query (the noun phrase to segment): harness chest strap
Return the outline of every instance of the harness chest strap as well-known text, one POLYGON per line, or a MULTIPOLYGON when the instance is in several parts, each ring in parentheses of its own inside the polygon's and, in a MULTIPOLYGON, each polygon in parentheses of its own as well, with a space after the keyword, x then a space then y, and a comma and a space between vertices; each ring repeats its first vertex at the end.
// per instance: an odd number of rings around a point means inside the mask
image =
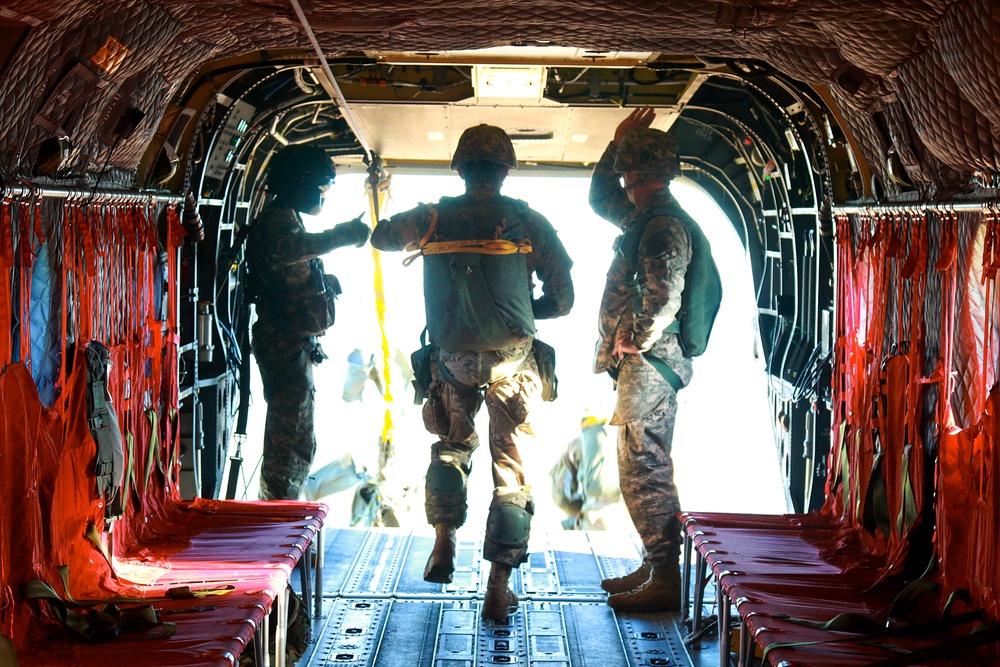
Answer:
POLYGON ((404 266, 408 266, 420 256, 439 254, 460 253, 464 252, 493 255, 522 254, 530 254, 532 250, 531 242, 525 241, 518 243, 502 239, 474 239, 437 242, 429 242, 436 228, 438 220, 438 212, 436 208, 431 208, 431 220, 427 231, 418 243, 409 243, 404 250, 415 253, 405 258, 403 262, 404 266))

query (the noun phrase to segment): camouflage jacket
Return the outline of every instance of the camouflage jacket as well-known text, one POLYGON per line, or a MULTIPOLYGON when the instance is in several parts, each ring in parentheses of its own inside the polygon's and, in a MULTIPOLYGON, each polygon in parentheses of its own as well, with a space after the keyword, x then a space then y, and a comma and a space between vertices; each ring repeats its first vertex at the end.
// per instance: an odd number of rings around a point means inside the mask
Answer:
MULTIPOLYGON (((671 217, 650 220, 649 230, 660 230, 645 235, 639 250, 635 274, 629 274, 629 262, 620 251, 616 253, 609 270, 600 310, 599 330, 601 338, 599 342, 594 365, 595 372, 600 373, 620 364, 613 354, 616 339, 630 332, 636 347, 666 361, 686 385, 692 376, 691 361, 684 356, 676 333, 665 332, 680 308, 686 268, 691 258, 690 238, 682 220, 671 217), (642 313, 635 314, 629 289, 634 277, 642 288, 642 313)), ((638 210, 631 203, 614 170, 615 148, 610 145, 594 169, 589 196, 593 210, 625 231, 636 221, 642 220, 648 210, 670 198, 669 190, 653 196, 638 210)), ((643 358, 626 360, 649 367, 648 377, 659 376, 643 358)))
POLYGON ((293 208, 271 204, 264 208, 254 221, 248 237, 247 254, 256 297, 258 317, 279 328, 287 313, 287 309, 300 302, 303 297, 322 289, 323 262, 319 257, 343 245, 356 243, 356 238, 346 238, 344 232, 333 229, 318 233, 307 233, 299 214, 293 208))
MULTIPOLYGON (((523 223, 533 250, 525 259, 529 276, 535 275, 542 283, 542 297, 532 300, 532 310, 535 319, 546 319, 562 316, 569 312, 575 300, 570 270, 572 262, 553 227, 545 217, 533 210, 528 209, 528 214, 523 223)), ((407 245, 421 240, 429 228, 431 216, 431 206, 423 204, 378 223, 372 232, 371 243, 378 250, 395 251, 404 250, 407 245)), ((482 200, 500 197, 499 191, 491 188, 475 187, 458 199, 469 197, 482 200)), ((434 242, 450 240, 435 235, 429 240, 434 242)), ((534 284, 530 284, 526 288, 533 291, 534 284)))

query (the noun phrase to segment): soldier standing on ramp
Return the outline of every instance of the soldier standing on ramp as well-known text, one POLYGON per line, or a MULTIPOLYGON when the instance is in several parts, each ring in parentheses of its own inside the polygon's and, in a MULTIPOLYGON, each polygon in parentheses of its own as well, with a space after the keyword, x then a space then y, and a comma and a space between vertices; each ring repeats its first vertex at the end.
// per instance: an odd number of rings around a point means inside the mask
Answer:
POLYGON ((455 566, 456 529, 465 523, 467 511, 467 482, 473 453, 479 443, 473 420, 485 397, 490 420, 489 442, 493 465, 494 493, 487 520, 483 558, 493 563, 482 611, 483 618, 502 620, 517 609, 518 600, 507 584, 511 570, 526 561, 533 502, 523 474, 519 450, 533 441, 528 409, 543 387, 533 352, 534 320, 566 315, 574 302, 570 270, 572 263, 549 221, 522 202, 499 194, 508 171, 517 165, 510 137, 500 128, 481 124, 466 130, 459 140, 451 165, 466 182, 466 194, 406 211, 376 225, 371 243, 380 250, 413 250, 424 256, 424 291, 427 326, 433 348, 428 346, 431 379, 422 413, 426 429, 440 439, 433 446, 425 483, 427 520, 436 529, 436 541, 424 572, 425 581, 451 583, 455 566), (532 299, 532 274, 542 282, 542 297, 532 299))
POLYGON ((648 128, 656 114, 648 107, 637 109, 618 126, 613 140, 594 169, 589 199, 594 212, 623 229, 608 276, 600 311, 600 339, 595 360, 595 373, 609 371, 617 382, 617 406, 611 423, 619 426, 618 452, 620 485, 625 504, 647 551, 640 569, 623 577, 602 580, 602 588, 610 593, 608 604, 616 610, 630 612, 677 611, 680 598, 679 548, 682 530, 676 515, 680 507, 673 475, 671 448, 677 406, 676 391, 691 381, 692 361, 684 356, 675 324, 693 248, 685 223, 667 211, 673 202, 667 185, 680 171, 677 144, 667 133, 648 128))
POLYGON ((359 218, 316 234, 307 233, 299 213, 318 214, 335 175, 334 167, 323 148, 303 144, 285 147, 271 159, 267 178, 268 192, 273 197, 250 226, 247 251, 251 287, 256 304, 257 319, 252 332, 252 350, 261 373, 264 397, 268 404, 264 437, 259 498, 298 500, 315 455, 313 366, 326 358, 316 338, 334 323, 333 301, 340 288, 334 276, 324 274, 321 256, 340 246, 364 246, 371 231, 359 218))

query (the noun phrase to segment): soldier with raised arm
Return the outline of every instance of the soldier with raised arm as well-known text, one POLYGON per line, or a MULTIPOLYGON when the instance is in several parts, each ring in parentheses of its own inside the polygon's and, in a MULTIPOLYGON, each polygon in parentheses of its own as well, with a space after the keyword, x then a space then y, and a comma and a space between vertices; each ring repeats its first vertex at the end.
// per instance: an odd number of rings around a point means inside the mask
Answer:
POLYGON ((622 577, 602 580, 602 588, 610 593, 608 604, 617 610, 631 612, 675 611, 679 608, 680 591, 679 552, 682 530, 676 515, 680 507, 672 470, 671 447, 677 406, 676 392, 692 379, 691 360, 685 357, 679 340, 676 320, 692 251, 690 236, 677 211, 668 188, 670 180, 680 173, 677 144, 667 133, 648 128, 656 114, 648 107, 637 109, 617 127, 615 136, 593 171, 589 200, 594 212, 622 228, 601 304, 595 372, 610 372, 617 382, 617 403, 611 424, 619 425, 618 448, 620 485, 624 501, 644 545, 644 560, 639 569, 622 577))

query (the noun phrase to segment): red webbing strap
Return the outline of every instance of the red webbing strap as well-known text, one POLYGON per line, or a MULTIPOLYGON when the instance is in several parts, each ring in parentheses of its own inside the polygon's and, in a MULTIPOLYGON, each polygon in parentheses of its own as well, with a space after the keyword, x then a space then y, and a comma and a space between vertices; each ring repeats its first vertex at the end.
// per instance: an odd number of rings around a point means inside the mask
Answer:
POLYGON ((167 490, 173 500, 180 500, 178 479, 180 467, 179 398, 179 388, 177 378, 179 337, 176 332, 171 332, 164 337, 162 349, 163 369, 161 399, 166 409, 166 417, 163 421, 163 436, 164 446, 168 453, 168 467, 166 473, 167 490))
POLYGON ((5 366, 11 362, 13 349, 12 332, 12 314, 11 271, 14 267, 12 217, 13 202, 5 198, 0 205, 0 276, 5 287, 0 291, 0 365, 5 366))
MULTIPOLYGON (((0 292, 0 367, 4 373, 11 362, 12 346, 12 313, 10 276, 13 263, 11 202, 4 198, 0 203, 0 274, 3 278, 4 287, 0 292)), ((14 595, 12 586, 15 582, 12 573, 13 544, 12 540, 13 502, 0 502, 0 637, 13 637, 14 615, 14 595)), ((15 471, 11 461, 15 459, 7 450, 12 447, 22 448, 23 444, 9 430, 6 409, 0 412, 0 462, 0 498, 9 499, 14 497, 15 471)), ((8 648, 12 651, 13 647, 0 646, 0 664, 8 648)), ((0 392, 0 406, 5 395, 0 392)))
POLYGON ((21 202, 18 211, 17 255, 19 283, 18 287, 19 301, 19 338, 18 342, 19 358, 29 364, 31 353, 30 347, 31 341, 31 287, 34 255, 32 245, 34 203, 30 202, 21 202))
POLYGON ((95 217, 99 215, 99 209, 93 203, 82 206, 78 220, 79 225, 74 235, 75 243, 75 251, 78 259, 82 259, 82 263, 78 265, 78 271, 76 276, 78 317, 78 340, 90 340, 95 338, 95 320, 93 307, 94 295, 94 286, 96 278, 96 260, 91 229, 91 224, 95 217))
POLYGON ((171 331, 176 331, 178 322, 178 261, 178 251, 183 241, 184 233, 178 212, 179 205, 168 205, 166 210, 167 220, 167 255, 168 277, 167 285, 168 293, 168 326, 171 331))
POLYGON ((969 588, 972 606, 982 607, 994 621, 1000 615, 1000 600, 997 588, 1000 578, 996 541, 1000 536, 997 532, 996 511, 1000 498, 997 482, 1000 477, 1000 459, 997 449, 1000 427, 997 414, 1000 410, 1000 392, 995 386, 989 396, 980 423, 960 431, 950 431, 942 438, 939 460, 937 504, 939 554, 944 593, 963 588, 969 588))
POLYGON ((61 414, 65 409, 65 388, 69 372, 68 363, 68 348, 70 336, 69 305, 72 291, 71 283, 75 278, 76 267, 75 262, 76 255, 72 241, 72 232, 76 224, 79 208, 67 201, 63 208, 62 241, 62 252, 57 264, 60 268, 60 276, 59 313, 61 337, 59 361, 60 365, 57 386, 58 390, 56 407, 61 414))
POLYGON ((973 575, 982 587, 982 598, 980 602, 994 620, 1000 618, 1000 557, 996 544, 1000 536, 1000 525, 997 520, 997 511, 1000 506, 1000 388, 995 387, 987 399, 983 447, 979 461, 984 471, 980 476, 979 499, 973 531, 976 540, 975 569, 973 575))
POLYGON ((853 250, 850 217, 840 214, 836 220, 836 237, 837 276, 835 306, 837 310, 836 321, 835 364, 832 376, 833 394, 833 432, 837 434, 838 447, 831 448, 826 489, 826 500, 822 513, 841 518, 845 516, 851 498, 848 456, 848 440, 852 437, 851 426, 851 413, 853 382, 853 364, 856 357, 858 318, 859 308, 852 278, 855 274, 856 264, 853 250))
MULTIPOLYGON (((996 279, 997 271, 996 266, 1000 259, 1000 227, 1000 220, 991 210, 984 218, 986 229, 983 250, 981 283, 985 285, 985 307, 983 353, 983 359, 987 361, 993 359, 995 353, 992 349, 993 337, 996 331, 993 321, 994 313, 993 302, 996 296, 996 279)), ((988 395, 988 373, 985 365, 982 370, 980 391, 983 397, 988 395)))
MULTIPOLYGON (((871 481, 876 449, 873 428, 878 419, 874 409, 876 396, 879 392, 880 360, 885 332, 888 282, 890 277, 884 250, 883 218, 862 217, 862 229, 866 234, 862 266, 865 270, 852 288, 859 292, 860 319, 864 329, 863 347, 859 351, 853 383, 862 390, 854 394, 852 410, 856 421, 854 446, 848 457, 851 475, 855 480, 852 490, 853 495, 848 520, 855 525, 864 525, 864 501, 871 481)), ((878 548, 879 540, 862 531, 861 535, 870 541, 869 548, 878 548)))

